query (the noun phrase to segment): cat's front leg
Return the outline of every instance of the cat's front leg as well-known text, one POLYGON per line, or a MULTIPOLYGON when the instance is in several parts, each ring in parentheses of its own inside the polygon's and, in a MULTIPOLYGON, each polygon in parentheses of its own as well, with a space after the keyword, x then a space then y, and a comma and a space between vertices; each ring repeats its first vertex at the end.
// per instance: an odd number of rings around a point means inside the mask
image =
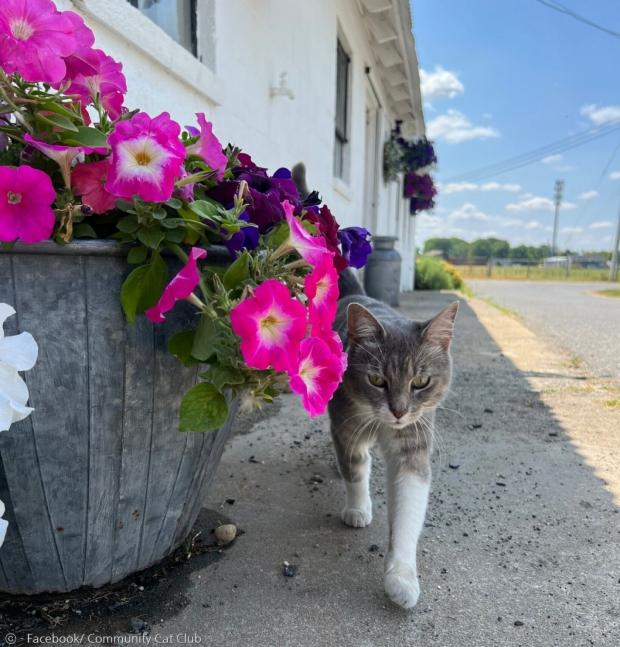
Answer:
POLYGON ((406 609, 413 608, 419 599, 420 587, 417 575, 416 553, 418 540, 423 527, 430 487, 430 471, 428 467, 418 469, 400 459, 391 459, 387 456, 388 493, 388 505, 390 536, 389 548, 385 563, 384 587, 388 596, 393 602, 406 609))

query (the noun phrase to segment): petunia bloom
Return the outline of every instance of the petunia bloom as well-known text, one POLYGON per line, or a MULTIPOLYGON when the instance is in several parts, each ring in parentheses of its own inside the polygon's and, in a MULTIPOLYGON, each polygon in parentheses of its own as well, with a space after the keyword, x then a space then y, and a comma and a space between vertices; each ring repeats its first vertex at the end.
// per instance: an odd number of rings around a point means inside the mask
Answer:
POLYGON ((324 413, 329 402, 341 381, 344 370, 340 358, 336 357, 330 348, 321 338, 307 338, 301 342, 297 366, 290 373, 290 386, 292 391, 301 395, 303 406, 311 416, 316 416, 324 413))
POLYGON ((31 369, 36 362, 38 354, 38 346, 31 334, 26 332, 14 336, 4 337, 3 326, 6 319, 15 314, 15 310, 8 304, 0 303, 0 431, 7 431, 12 424, 25 418, 34 410, 26 405, 29 397, 28 388, 18 372, 31 369))
MULTIPOLYGON (((70 84, 65 94, 78 96, 82 103, 83 109, 86 105, 94 103, 97 97, 113 121, 120 117, 127 88, 126 80, 122 70, 122 64, 98 49, 86 49, 66 59, 67 74, 64 80, 70 84)), ((88 114, 84 108, 83 113, 89 122, 88 114)))
POLYGON ((200 156, 208 166, 216 172, 216 180, 222 181, 228 162, 228 158, 223 152, 221 143, 213 133, 212 128, 212 123, 207 121, 204 113, 198 113, 196 114, 200 129, 199 140, 187 149, 187 154, 194 154, 200 156))
POLYGON ((109 142, 112 148, 111 166, 106 183, 106 190, 117 196, 129 199, 136 195, 148 202, 165 202, 172 196, 176 180, 181 176, 185 152, 185 147, 179 139, 180 126, 170 119, 170 115, 165 112, 154 118, 145 113, 138 113, 128 120, 118 122, 109 138, 109 142))
POLYGON ((172 309, 178 300, 187 299, 193 292, 200 280, 200 273, 197 265, 197 261, 207 256, 206 250, 198 247, 192 247, 187 262, 183 267, 166 287, 163 292, 157 304, 145 311, 145 315, 154 323, 163 323, 165 320, 165 314, 172 309))
POLYGON ((330 328, 335 318, 339 293, 338 282, 338 274, 334 266, 332 256, 324 255, 317 266, 305 277, 304 290, 309 302, 309 318, 313 330, 325 329, 330 328))
POLYGON ((320 236, 315 237, 308 233, 300 222, 294 215, 294 207, 289 201, 285 200, 282 204, 285 212, 285 216, 290 230, 289 237, 285 244, 287 244, 294 248, 300 255, 305 260, 312 266, 318 265, 324 257, 334 255, 327 248, 324 238, 320 236))
POLYGON ((25 134, 24 139, 29 145, 38 150, 59 165, 65 186, 70 189, 71 184, 70 173, 73 162, 81 155, 94 153, 105 154, 108 150, 105 148, 97 148, 68 146, 57 144, 50 144, 34 138, 30 134, 25 134))
POLYGON ((232 329, 241 339, 240 347, 244 360, 249 367, 264 370, 270 367, 278 371, 285 371, 296 361, 299 345, 306 332, 306 309, 297 299, 292 298, 287 287, 276 279, 269 279, 257 287, 252 296, 242 301, 230 311, 230 316, 232 329))
POLYGON ((71 185, 74 194, 82 197, 82 203, 91 208, 94 213, 101 214, 114 209, 116 205, 116 197, 108 192, 105 187, 109 166, 109 159, 87 163, 83 163, 76 165, 71 174, 71 185))
POLYGON ((65 75, 66 69, 64 58, 74 53, 83 37, 82 33, 76 38, 76 24, 73 18, 67 15, 71 12, 58 12, 52 0, 3 0, 0 4, 0 67, 8 74, 19 73, 26 81, 35 82, 55 83, 61 81, 65 75))
POLYGON ((338 230, 338 237, 341 243, 342 249, 342 255, 347 262, 349 266, 359 269, 365 266, 369 256, 372 251, 372 246, 370 240, 370 234, 367 229, 360 227, 351 227, 338 230))
POLYGON ((48 175, 44 172, 26 165, 16 167, 0 166, 0 241, 11 242, 18 240, 28 243, 35 243, 50 238, 55 224, 55 215, 51 206, 56 197, 52 182, 48 175))

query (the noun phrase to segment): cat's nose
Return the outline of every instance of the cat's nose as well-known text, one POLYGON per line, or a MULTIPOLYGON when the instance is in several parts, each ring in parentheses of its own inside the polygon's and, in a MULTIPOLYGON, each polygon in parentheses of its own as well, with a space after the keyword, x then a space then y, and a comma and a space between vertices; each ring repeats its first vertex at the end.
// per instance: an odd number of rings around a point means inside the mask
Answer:
POLYGON ((407 413, 407 409, 406 408, 400 409, 402 408, 390 408, 390 409, 392 413, 395 417, 397 419, 401 419, 407 413))

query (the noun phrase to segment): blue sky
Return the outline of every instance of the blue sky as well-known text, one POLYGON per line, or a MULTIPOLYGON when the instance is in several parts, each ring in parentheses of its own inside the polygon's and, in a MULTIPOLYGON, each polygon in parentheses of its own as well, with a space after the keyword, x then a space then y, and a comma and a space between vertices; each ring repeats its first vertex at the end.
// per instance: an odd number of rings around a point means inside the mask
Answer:
MULTIPOLYGON (((565 204, 561 213, 558 246, 574 249, 610 249, 620 200, 620 130, 562 154, 504 174, 465 184, 453 180, 455 176, 529 151, 593 127, 620 121, 620 40, 555 11, 534 0, 413 0, 412 7, 416 43, 421 70, 427 130, 435 142, 439 160, 436 179, 442 186, 435 211, 418 216, 418 242, 432 236, 457 236, 470 240, 490 234, 516 243, 538 244, 551 241, 553 184, 557 177, 565 180, 565 204), (615 149, 616 155, 606 172, 602 174, 615 149)), ((598 23, 620 33, 620 0, 562 0, 564 5, 598 23)))

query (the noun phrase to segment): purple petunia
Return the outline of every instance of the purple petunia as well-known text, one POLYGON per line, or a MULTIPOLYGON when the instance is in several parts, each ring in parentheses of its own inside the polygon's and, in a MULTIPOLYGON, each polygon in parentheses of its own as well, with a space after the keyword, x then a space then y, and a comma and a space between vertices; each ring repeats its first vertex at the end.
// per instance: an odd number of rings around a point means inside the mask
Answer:
POLYGON ((357 268, 361 268, 367 263, 368 257, 372 251, 372 246, 370 240, 370 234, 367 229, 360 227, 349 227, 338 230, 338 236, 342 249, 342 255, 351 267, 357 268))

